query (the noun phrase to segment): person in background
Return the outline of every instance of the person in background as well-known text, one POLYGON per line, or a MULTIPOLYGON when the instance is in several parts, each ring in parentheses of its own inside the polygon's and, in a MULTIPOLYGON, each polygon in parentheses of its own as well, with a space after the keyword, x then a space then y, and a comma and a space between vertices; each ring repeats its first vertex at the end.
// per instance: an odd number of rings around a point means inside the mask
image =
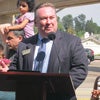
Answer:
MULTIPOLYGON (((3 72, 13 69, 14 70, 18 70, 25 71, 23 70, 30 71, 36 71, 36 64, 40 61, 37 59, 38 51, 40 49, 42 42, 41 40, 44 38, 48 41, 45 42, 45 53, 43 54, 44 56, 42 61, 43 66, 41 71, 39 70, 41 73, 59 73, 59 74, 63 73, 68 74, 71 76, 73 84, 76 90, 85 79, 87 75, 88 71, 88 60, 85 53, 83 46, 82 46, 80 38, 77 37, 73 35, 69 34, 65 32, 62 32, 58 30, 58 26, 57 19, 56 10, 53 4, 49 3, 43 3, 36 7, 35 12, 35 24, 38 29, 38 34, 37 34, 32 37, 28 38, 21 42, 19 44, 16 56, 15 56, 14 60, 8 68, 4 64, 1 70, 3 72), (52 39, 48 36, 52 35, 56 38, 52 38, 52 39), (19 59, 20 57, 20 61, 19 59)), ((69 96, 65 94, 66 95, 52 95, 48 94, 46 100, 76 100, 76 96, 69 96)))
MULTIPOLYGON (((4 47, 1 43, 0 45, 0 68, 2 68, 2 63, 5 63, 8 67, 10 65, 11 61, 12 60, 10 60, 5 57, 5 52, 4 47)), ((13 92, 4 91, 6 92, 3 91, 0 91, 0 100, 15 100, 12 98, 16 98, 15 97, 13 92)), ((1 82, 2 82, 2 81, 1 80, 1 82)))
MULTIPOLYGON (((0 47, 0 64, 1 64, 6 61, 6 63, 5 64, 9 66, 8 64, 10 64, 13 60, 16 54, 16 52, 18 45, 24 38, 24 31, 22 30, 12 30, 14 31, 10 31, 4 35, 7 36, 5 38, 5 42, 7 45, 8 49, 7 54, 7 58, 9 59, 2 60, 2 61, 1 63, 1 58, 4 58, 4 48, 1 44, 0 47)), ((0 100, 15 100, 15 92, 1 91, 0 92, 0 100)))
POLYGON ((1 43, 0 46, 0 59, 3 59, 5 57, 4 52, 4 47, 1 43))
POLYGON ((11 61, 5 57, 5 52, 4 47, 1 43, 0 45, 0 69, 2 66, 2 62, 4 62, 8 67, 10 65, 11 61))
POLYGON ((6 37, 5 42, 8 48, 7 58, 11 60, 12 62, 14 58, 14 56, 15 56, 18 45, 24 38, 24 31, 22 30, 14 30, 12 31, 8 31, 10 32, 6 33, 6 37))
POLYGON ((94 83, 94 87, 92 93, 91 100, 99 100, 100 98, 100 76, 97 76, 97 77, 94 83))
POLYGON ((25 34, 24 38, 28 38, 34 35, 34 11, 33 13, 34 7, 34 0, 18 0, 17 5, 18 9, 19 8, 20 13, 19 17, 18 15, 15 21, 14 25, 9 26, 5 27, 4 31, 7 32, 11 31, 12 30, 18 30, 23 29, 25 34))

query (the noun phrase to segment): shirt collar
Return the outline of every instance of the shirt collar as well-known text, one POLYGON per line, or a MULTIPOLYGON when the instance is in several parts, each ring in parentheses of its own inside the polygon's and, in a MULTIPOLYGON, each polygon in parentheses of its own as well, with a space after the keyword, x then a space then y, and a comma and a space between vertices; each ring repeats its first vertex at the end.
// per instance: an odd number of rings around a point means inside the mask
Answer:
POLYGON ((40 42, 43 38, 39 33, 38 35, 38 39, 40 42))

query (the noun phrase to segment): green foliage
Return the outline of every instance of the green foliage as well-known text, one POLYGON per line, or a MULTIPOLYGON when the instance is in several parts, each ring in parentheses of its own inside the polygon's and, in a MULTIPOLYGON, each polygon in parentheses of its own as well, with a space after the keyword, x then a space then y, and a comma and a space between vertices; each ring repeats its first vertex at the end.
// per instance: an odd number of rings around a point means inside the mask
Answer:
POLYGON ((36 35, 38 31, 37 27, 34 26, 34 32, 36 35))
POLYGON ((100 26, 97 26, 97 30, 96 34, 100 34, 100 26))
POLYGON ((81 38, 85 37, 84 36, 85 31, 80 31, 76 33, 77 36, 81 38))
POLYGON ((99 26, 95 23, 93 21, 91 17, 91 19, 86 21, 86 16, 83 14, 81 14, 74 18, 73 17, 70 13, 69 15, 65 15, 62 19, 62 23, 67 32, 72 33, 70 34, 75 34, 80 37, 83 37, 85 32, 93 33, 96 34, 100 34, 100 26, 99 26))
POLYGON ((69 27, 73 27, 73 19, 72 15, 69 14, 69 15, 64 16, 62 19, 63 24, 65 29, 67 30, 69 27))
POLYGON ((75 26, 76 33, 77 32, 86 30, 85 29, 85 20, 86 16, 84 14, 80 14, 80 15, 74 18, 75 26))
POLYGON ((65 31, 65 29, 61 21, 60 22, 60 17, 58 17, 58 29, 61 31, 65 31))
POLYGON ((94 23, 92 19, 91 20, 87 20, 86 25, 86 26, 85 30, 90 33, 93 32, 91 33, 97 34, 99 31, 99 29, 96 23, 94 23))
POLYGON ((65 30, 62 24, 63 23, 58 22, 58 28, 60 31, 64 31, 65 30))
POLYGON ((75 29, 74 31, 73 27, 68 27, 67 32, 71 34, 76 34, 75 29))

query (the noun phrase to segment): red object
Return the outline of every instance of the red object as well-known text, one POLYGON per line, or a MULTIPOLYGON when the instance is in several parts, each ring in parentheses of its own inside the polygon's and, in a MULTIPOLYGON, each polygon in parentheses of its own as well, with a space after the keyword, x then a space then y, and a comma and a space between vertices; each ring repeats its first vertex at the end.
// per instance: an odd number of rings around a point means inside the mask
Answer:
POLYGON ((3 61, 5 64, 10 64, 12 62, 8 59, 5 58, 0 60, 0 64, 2 64, 3 61))

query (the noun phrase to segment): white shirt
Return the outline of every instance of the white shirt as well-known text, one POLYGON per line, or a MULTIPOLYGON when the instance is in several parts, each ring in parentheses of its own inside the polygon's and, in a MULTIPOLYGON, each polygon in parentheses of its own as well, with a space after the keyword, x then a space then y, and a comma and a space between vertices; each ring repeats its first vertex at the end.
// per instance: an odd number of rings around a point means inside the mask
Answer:
MULTIPOLYGON (((46 73, 47 72, 49 60, 52 46, 53 42, 51 39, 50 41, 46 43, 46 47, 45 56, 43 63, 42 73, 46 73)), ((41 40, 42 38, 39 34, 38 37, 39 35, 38 39, 39 38, 36 46, 34 55, 33 66, 32 70, 34 71, 34 62, 36 58, 38 51, 39 48, 41 44, 41 40)))

